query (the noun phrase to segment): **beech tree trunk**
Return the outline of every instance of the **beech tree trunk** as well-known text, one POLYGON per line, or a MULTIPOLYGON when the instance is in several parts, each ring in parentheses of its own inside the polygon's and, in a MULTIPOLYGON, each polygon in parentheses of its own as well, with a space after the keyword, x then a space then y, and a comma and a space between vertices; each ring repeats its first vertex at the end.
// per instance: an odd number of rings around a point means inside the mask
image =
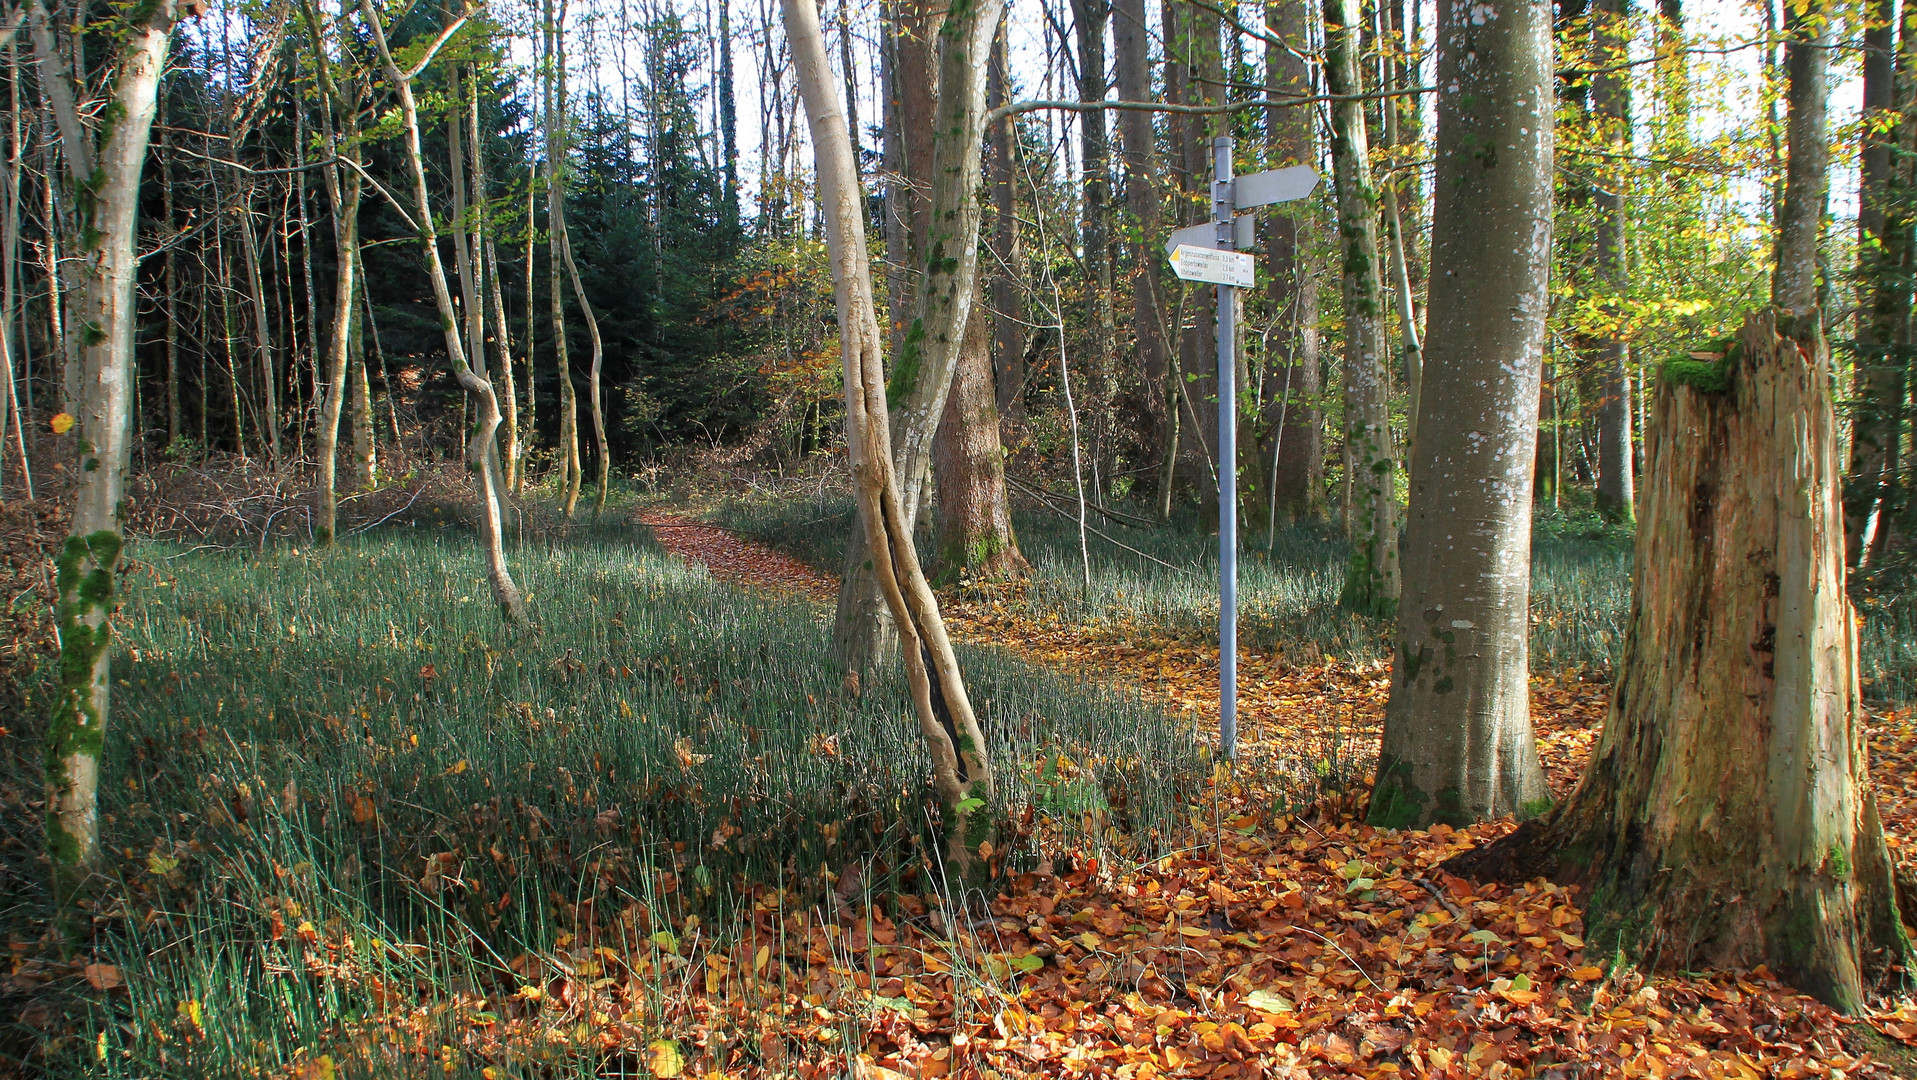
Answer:
POLYGON ((526 613, 523 598, 511 576, 504 554, 502 516, 496 479, 496 433, 501 417, 492 384, 472 369, 467 358, 452 297, 440 257, 420 139, 417 108, 410 80, 430 62, 439 48, 466 21, 462 12, 432 44, 410 72, 402 71, 392 57, 374 0, 360 0, 360 9, 399 104, 414 195, 412 211, 442 326, 444 340, 456 380, 476 407, 477 422, 467 443, 466 458, 475 475, 479 530, 490 585, 496 601, 509 623, 524 623, 526 613))
MULTIPOLYGON (((1863 569, 1884 549, 1893 530, 1887 516, 1896 503, 1907 359, 1902 351, 1911 335, 1912 214, 1909 205, 1913 151, 1917 151, 1917 93, 1913 92, 1907 51, 1893 59, 1895 5, 1884 0, 1873 0, 1865 33, 1863 104, 1866 115, 1858 217, 1858 273, 1865 295, 1857 318, 1858 358, 1845 495, 1847 561, 1852 568, 1863 569)), ((1917 9, 1904 12, 1905 51, 1911 49, 1917 9)))
MULTIPOLYGON (((845 126, 842 100, 828 61, 813 0, 785 0, 784 18, 817 159, 819 205, 826 225, 845 365, 846 429, 859 508, 876 577, 898 629, 915 714, 932 759, 934 788, 941 802, 946 841, 942 853, 957 882, 964 888, 984 880, 996 852, 992 844, 992 774, 984 736, 978 725, 935 598, 918 564, 909 517, 903 507, 890 441, 881 347, 864 232, 864 204, 845 126)), ((988 42, 963 33, 963 13, 955 10, 956 34, 981 84, 988 42)), ((972 9, 988 29, 997 25, 997 2, 987 0, 972 9)), ((976 191, 976 165, 965 191, 976 191)), ((978 144, 976 129, 966 147, 978 144)))
MULTIPOLYGON (((1090 110, 1079 113, 1082 186, 1081 211, 1081 248, 1085 282, 1087 327, 1090 339, 1089 391, 1085 404, 1091 415, 1094 502, 1102 506, 1115 459, 1117 379, 1114 356, 1114 325, 1110 247, 1110 149, 1105 111, 1090 110)), ((1112 0, 1070 0, 1076 41, 1079 97, 1082 102, 1103 102, 1108 94, 1106 34, 1112 11, 1112 0)))
POLYGON ((1391 690, 1370 820, 1392 829, 1469 822, 1544 809, 1549 797, 1529 717, 1528 613, 1533 469, 1553 227, 1554 93, 1551 9, 1545 0, 1502 5, 1497 19, 1472 18, 1468 8, 1439 8, 1437 126, 1428 363, 1413 459, 1391 690))
MULTIPOLYGON (((1028 331, 1024 321, 1023 249, 1017 212, 1017 144, 1014 136, 1015 118, 1007 116, 987 132, 987 159, 994 218, 991 242, 994 263, 990 291, 993 320, 993 364, 995 376, 996 406, 1001 426, 1001 444, 1023 425, 1028 331)), ((994 43, 988 90, 988 108, 998 108, 1009 99, 1009 59, 1005 35, 1006 23, 1004 16, 994 43)))
MULTIPOLYGON (((1633 420, 1629 345, 1615 334, 1602 342, 1597 376, 1598 464, 1595 506, 1608 521, 1633 521, 1635 496, 1633 420)), ((1623 189, 1625 169, 1607 171, 1606 182, 1594 186, 1593 195, 1599 215, 1596 231, 1597 273, 1608 291, 1622 298, 1631 286, 1627 247, 1627 206, 1623 189)), ((1591 108, 1607 144, 1628 155, 1632 129, 1629 70, 1603 72, 1592 77, 1591 108)), ((1603 68, 1626 61, 1631 34, 1629 0, 1593 0, 1594 53, 1603 68)))
POLYGON ((1787 122, 1788 153, 1783 198, 1780 204, 1772 303, 1784 311, 1805 315, 1821 303, 1818 255, 1827 196, 1829 152, 1827 131, 1829 54, 1831 43, 1830 12, 1817 0, 1811 0, 1802 10, 1791 4, 1786 22, 1787 122))
MULTIPOLYGON (((1125 205, 1135 221, 1136 234, 1130 234, 1131 262, 1131 319, 1138 367, 1144 381, 1144 407, 1139 418, 1141 446, 1158 447, 1169 461, 1172 451, 1163 450, 1169 443, 1175 448, 1176 402, 1169 380, 1172 361, 1168 341, 1159 255, 1163 226, 1156 135, 1151 113, 1127 109, 1118 115, 1125 177, 1125 205)), ((1116 83, 1120 100, 1143 102, 1153 99, 1149 51, 1150 34, 1143 0, 1113 0, 1113 29, 1116 83)), ((1169 484, 1160 485, 1161 514, 1169 512, 1169 484)))
MULTIPOLYGON (((1273 338, 1280 361, 1269 366, 1266 391, 1263 493, 1268 529, 1278 522, 1319 518, 1323 513, 1323 436, 1319 397, 1322 387, 1318 266, 1311 250, 1315 203, 1290 203, 1265 212, 1271 304, 1281 326, 1273 338)), ((1306 0, 1274 0, 1265 5, 1268 39, 1265 55, 1268 97, 1311 95, 1311 79, 1304 58, 1309 48, 1309 12, 1306 0)), ((1300 107, 1267 109, 1271 167, 1317 163, 1313 111, 1300 107)))
POLYGON ((1858 1011, 1875 975, 1912 956, 1898 921, 1891 866, 1867 769, 1854 614, 1846 594, 1836 426, 1828 351, 1814 312, 1780 333, 1785 316, 1752 314, 1726 356, 1670 364, 1659 385, 1647 437, 1647 489, 1642 500, 1624 655, 1603 733, 1577 789, 1557 811, 1490 848, 1467 854, 1456 869, 1480 875, 1543 874, 1588 886, 1587 951, 1660 968, 1748 968, 1763 963, 1834 1007, 1858 1011))
MULTIPOLYGON (((886 391, 891 410, 889 438, 907 534, 918 522, 929 477, 933 438, 945 408, 965 330, 974 305, 982 208, 980 197, 986 77, 991 46, 1004 0, 984 0, 976 5, 952 8, 936 33, 937 93, 931 143, 930 189, 925 211, 926 231, 912 323, 899 346, 886 391)), ((888 654, 890 633, 875 602, 872 552, 860 552, 856 535, 848 546, 847 574, 842 580, 834 637, 838 658, 851 672, 870 668, 888 654)))
POLYGON ((933 572, 938 583, 996 581, 1023 576, 1029 567, 1016 542, 1007 496, 996 402, 993 392, 991 355, 992 321, 976 313, 968 322, 943 417, 934 443, 933 464, 936 492, 937 555, 933 572))
POLYGON ((46 839, 56 910, 70 940, 83 932, 75 902, 86 892, 100 861, 99 785, 100 763, 109 711, 112 614, 118 603, 118 574, 125 541, 123 511, 137 304, 139 194, 159 85, 179 10, 171 0, 143 5, 117 28, 102 100, 83 100, 98 74, 71 67, 80 50, 61 38, 72 22, 49 13, 41 0, 32 0, 28 13, 41 90, 51 101, 71 190, 83 192, 70 222, 75 331, 77 480, 69 535, 56 561, 56 616, 61 652, 57 691, 46 731, 46 839), (112 115, 114 123, 91 126, 82 115, 112 115))
MULTIPOLYGON (((1332 103, 1332 157, 1336 181, 1346 333, 1344 366, 1345 462, 1352 554, 1340 600, 1347 609, 1384 619, 1396 612, 1401 574, 1397 546, 1396 453, 1389 421, 1389 379, 1385 364, 1385 303, 1380 275, 1378 197, 1371 180, 1364 103, 1357 99, 1332 103)), ((1357 0, 1325 0, 1326 84, 1333 95, 1362 94, 1358 54, 1362 25, 1357 0)))

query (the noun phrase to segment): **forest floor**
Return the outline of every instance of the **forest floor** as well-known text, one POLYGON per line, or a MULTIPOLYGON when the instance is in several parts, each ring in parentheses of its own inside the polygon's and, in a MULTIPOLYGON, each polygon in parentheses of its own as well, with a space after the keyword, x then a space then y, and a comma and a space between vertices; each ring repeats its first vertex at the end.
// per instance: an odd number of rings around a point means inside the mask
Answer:
MULTIPOLYGON (((1538 881, 1516 889, 1464 881, 1437 869, 1450 855, 1508 832, 1510 823, 1384 833, 1362 824, 1362 790, 1325 800, 1306 815, 1273 815, 1267 785, 1376 740, 1390 681, 1386 666, 1325 659, 1304 666, 1254 653, 1240 661, 1241 762, 1212 777, 1210 822, 1193 817, 1201 845, 1141 867, 1083 869, 1062 879, 1024 874, 995 902, 989 934, 1006 957, 1044 956, 991 1023, 953 1026, 942 1014, 963 1007, 920 983, 887 981, 874 994, 924 993, 874 1029, 860 1060, 868 1077, 938 1075, 967 1060, 1019 1071, 1151 1076, 1598 1076, 1701 1077, 1917 1076, 1917 1000, 1885 997, 1868 1021, 1849 1021, 1781 985, 1767 970, 1656 975, 1607 971, 1602 957, 1585 957, 1576 892, 1538 881)), ((950 594, 943 609, 956 638, 1004 648, 1045 666, 1126 682, 1211 731, 1218 718, 1217 651, 1136 626, 1037 620, 998 599, 950 594)), ((829 605, 837 580, 792 556, 683 514, 654 510, 640 514, 667 549, 743 587, 795 591, 829 605)), ((1609 684, 1576 674, 1533 680, 1533 719, 1554 795, 1567 794, 1587 761, 1608 706, 1609 684)), ((1903 708, 1872 716, 1873 773, 1895 858, 1917 857, 1917 716, 1903 708)))
MULTIPOLYGON (((934 889, 881 895, 878 864, 847 847, 854 829, 893 829, 914 756, 893 689, 843 694, 821 651, 835 580, 800 559, 659 505, 635 511, 670 557, 621 522, 539 530, 512 553, 546 624, 507 643, 476 590, 471 538, 450 520, 464 493, 426 470, 353 506, 362 538, 330 554, 300 545, 300 499, 176 471, 140 513, 165 540, 134 550, 114 704, 131 759, 114 829, 129 844, 100 952, 63 959, 14 921, 0 963, 0 1074, 137 1077, 219 1075, 433 1077, 1053 1077, 1917 1077, 1917 1001, 1886 998, 1866 1020, 1843 1019, 1759 971, 1643 976, 1585 955, 1577 894, 1539 881, 1517 888, 1469 883, 1437 867, 1510 825, 1382 833, 1363 824, 1364 777, 1389 683, 1382 663, 1258 645, 1241 662, 1243 756, 1228 770, 1191 753, 1216 727, 1216 654, 1190 626, 1078 614, 973 587, 944 598, 972 680, 1042 724, 1002 765, 1020 851, 1041 853, 1004 878, 987 915, 941 909, 934 889), (1132 785, 1152 806, 1103 805, 1100 749, 1161 715, 1178 721, 1131 753, 1165 775, 1132 785), (828 870, 809 884, 731 876, 766 854, 828 870), (1153 849, 1124 837, 1125 817, 1170 823, 1178 839, 1153 849), (164 518, 182 509, 229 520, 214 537, 164 518), (766 808, 797 807, 767 828, 766 808)), ((0 547, 16 628, 5 660, 18 672, 45 663, 45 556, 59 533, 57 505, 45 499, 0 510, 0 547)), ((0 872, 8 919, 33 907, 34 702, 23 700, 0 773, 0 872)), ((1609 687, 1574 675, 1534 681, 1535 720, 1554 789, 1569 790, 1599 729, 1609 687)), ((1904 709, 1872 716, 1874 764, 1891 841, 1907 862, 1917 844, 1917 718, 1904 709)))

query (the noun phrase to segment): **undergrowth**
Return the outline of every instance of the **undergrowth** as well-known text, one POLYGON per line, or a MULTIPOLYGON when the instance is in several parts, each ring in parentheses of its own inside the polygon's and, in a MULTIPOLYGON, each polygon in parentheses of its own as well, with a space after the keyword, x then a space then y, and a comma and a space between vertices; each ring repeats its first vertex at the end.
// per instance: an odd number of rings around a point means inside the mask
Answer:
MULTIPOLYGON (((115 995, 72 993, 29 1034, 30 1054, 50 1075, 161 1076, 239 1075, 294 1063, 324 1047, 376 1074, 479 1075, 461 1059, 439 1062, 436 1026, 469 1024, 443 1004, 461 996, 496 1017, 539 965, 610 942, 621 952, 691 953, 690 937, 721 939, 757 911, 896 897, 919 911, 942 891, 926 841, 936 833, 926 758, 900 684, 848 692, 829 661, 829 629, 805 602, 736 591, 664 555, 647 537, 605 526, 557 543, 525 544, 512 561, 538 626, 507 630, 490 602, 469 534, 376 533, 337 551, 204 552, 152 542, 137 547, 121 620, 103 798, 110 879, 98 892, 96 953, 112 967, 115 995), (419 1014, 413 1046, 378 1045, 354 1033, 403 1006, 419 1014)), ((961 648, 962 661, 1000 765, 997 805, 1009 873, 1051 858, 1149 859, 1180 842, 1204 764, 1188 729, 1124 693, 1044 672, 991 649, 961 648)), ((45 926, 33 815, 8 812, 0 893, 17 898, 0 920, 20 956, 45 926)), ((1 780, 16 800, 37 789, 32 730, 15 730, 1 780)), ((539 1075, 595 1075, 608 1058, 559 1034, 539 1075)), ((680 967, 660 963, 653 1025, 666 1024, 680 967)), ((43 689, 29 688, 28 714, 41 711, 43 689)))

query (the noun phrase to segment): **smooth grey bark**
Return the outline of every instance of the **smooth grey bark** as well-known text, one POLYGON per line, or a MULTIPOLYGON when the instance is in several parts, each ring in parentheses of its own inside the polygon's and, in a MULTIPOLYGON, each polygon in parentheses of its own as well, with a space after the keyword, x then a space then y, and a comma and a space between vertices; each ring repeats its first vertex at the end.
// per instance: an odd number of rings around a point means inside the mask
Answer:
MULTIPOLYGON (((1024 320, 1023 253, 1017 209, 1015 174, 1017 145, 1014 135, 1015 118, 1008 116, 993 124, 987 134, 988 171, 994 217, 991 244, 994 263, 990 289, 994 328, 992 345, 995 401, 1003 433, 1020 428, 1024 418, 1025 357, 1028 334, 1024 320)), ((1008 101, 1009 59, 1005 36, 1006 19, 1002 16, 1000 30, 995 40, 988 89, 988 107, 997 108, 1008 101)))
MULTIPOLYGON (((1118 389, 1114 355, 1114 324, 1110 246, 1110 148, 1105 111, 1095 108, 1079 114, 1082 186, 1081 209, 1081 245, 1091 357, 1087 408, 1091 411, 1095 500, 1101 507, 1115 457, 1115 405, 1118 389)), ((1112 12, 1112 0, 1070 0, 1077 46, 1078 97, 1084 102, 1103 102, 1108 94, 1106 35, 1112 12)))
POLYGON ((143 4, 117 27, 106 74, 76 69, 69 49, 72 26, 32 0, 28 15, 40 85, 52 104, 70 189, 84 192, 70 220, 74 325, 77 471, 70 532, 56 561, 56 616, 61 652, 58 686, 45 737, 46 840, 57 915, 70 939, 82 928, 75 902, 87 889, 101 859, 98 796, 101 757, 109 714, 113 611, 117 605, 117 576, 125 543, 123 513, 137 305, 139 194, 159 85, 180 8, 171 0, 143 4))
MULTIPOLYGON (((1597 374, 1598 466, 1595 502, 1600 513, 1609 520, 1628 522, 1634 519, 1635 486, 1633 420, 1629 344, 1614 334, 1602 343, 1597 374)), ((1607 290, 1621 297, 1630 288, 1627 203, 1619 182, 1596 185, 1592 194, 1599 215, 1596 230, 1597 273, 1607 290)), ((1633 126, 1629 71, 1604 71, 1592 77, 1591 108, 1607 144, 1628 153, 1633 126)), ((1630 38, 1631 0, 1592 0, 1594 54, 1605 68, 1626 60, 1630 38)))
POLYGON ((1787 120, 1787 156, 1783 196, 1779 209, 1772 298, 1778 308, 1802 316, 1820 305, 1819 245, 1827 201, 1829 152, 1827 127, 1829 54, 1831 43, 1830 13, 1820 0, 1811 0, 1802 11, 1792 4, 1786 20, 1787 120))
POLYGON ((1427 388, 1411 479, 1391 692, 1370 819, 1385 828, 1421 827, 1435 821, 1456 824, 1542 810, 1549 797, 1529 718, 1528 615, 1532 480, 1552 241, 1554 93, 1551 8, 1546 0, 1499 4, 1496 18, 1473 18, 1466 7, 1441 6, 1438 25, 1438 98, 1427 388))
MULTIPOLYGON (((1332 155, 1336 183, 1345 324, 1344 389, 1344 453, 1352 552, 1340 601, 1348 609, 1381 618, 1390 617, 1398 602, 1400 574, 1397 538, 1396 451, 1389 421, 1389 378, 1385 363, 1385 302, 1380 274, 1378 195, 1371 179, 1364 102, 1355 98, 1331 103, 1332 155)), ((1326 78, 1330 94, 1344 96, 1362 94, 1358 53, 1362 24, 1357 0, 1325 0, 1326 78)))

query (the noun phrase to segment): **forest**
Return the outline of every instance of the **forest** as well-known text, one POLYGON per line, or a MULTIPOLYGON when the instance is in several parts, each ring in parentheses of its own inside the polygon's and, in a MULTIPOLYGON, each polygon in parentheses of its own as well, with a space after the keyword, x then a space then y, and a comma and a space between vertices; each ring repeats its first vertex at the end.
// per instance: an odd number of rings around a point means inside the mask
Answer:
POLYGON ((0 1078, 1217 1078, 1917 1078, 1917 20, 1909 0, 727 0, 0 0, 0 1078))

